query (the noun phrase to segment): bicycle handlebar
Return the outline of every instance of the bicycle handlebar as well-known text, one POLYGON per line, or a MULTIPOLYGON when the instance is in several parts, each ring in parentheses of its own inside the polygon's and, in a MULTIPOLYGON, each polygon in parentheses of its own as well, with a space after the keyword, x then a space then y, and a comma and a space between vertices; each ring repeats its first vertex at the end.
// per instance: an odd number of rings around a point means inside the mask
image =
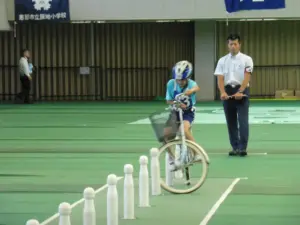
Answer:
MULTIPOLYGON (((234 96, 228 96, 228 99, 232 99, 236 97, 234 96)), ((242 96, 247 98, 249 96, 245 94, 242 96)))

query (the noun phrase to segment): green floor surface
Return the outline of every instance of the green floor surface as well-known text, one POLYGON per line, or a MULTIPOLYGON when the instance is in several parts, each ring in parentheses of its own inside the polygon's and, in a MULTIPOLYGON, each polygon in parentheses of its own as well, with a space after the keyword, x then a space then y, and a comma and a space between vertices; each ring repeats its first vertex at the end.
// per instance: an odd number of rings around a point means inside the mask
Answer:
POLYGON ((268 195, 264 196, 260 195, 236 195, 232 194, 220 208, 214 218, 210 221, 209 225, 219 225, 223 224, 238 225, 254 225, 252 224, 261 225, 294 225, 299 224, 300 215, 299 214, 299 206, 300 198, 299 196, 279 195, 268 195))
MULTIPOLYGON (((135 212, 136 220, 123 220, 123 179, 118 182, 119 206, 119 225, 135 225, 142 224, 146 225, 157 224, 185 224, 188 220, 190 224, 199 224, 200 221, 210 209, 221 194, 228 187, 232 181, 232 179, 208 179, 204 186, 198 191, 186 196, 180 195, 174 195, 167 193, 164 190, 162 196, 155 196, 150 198, 150 203, 151 207, 147 208, 142 208, 138 207, 138 191, 135 192, 135 212), (186 210, 188 210, 188 216, 186 211, 186 210)), ((96 195, 95 204, 97 215, 97 224, 106 224, 106 190, 105 190, 96 195)), ((71 221, 72 225, 82 225, 83 218, 82 220, 83 203, 72 210, 71 221)), ((55 225, 59 223, 57 219, 47 224, 50 225, 55 225)), ((135 190, 138 190, 138 186, 135 185, 135 190)), ((135 184, 139 184, 137 180, 135 180, 135 184)))
MULTIPOLYGON (((133 164, 136 174, 138 169, 138 160, 141 155, 149 155, 149 148, 159 146, 150 125, 129 125, 129 123, 145 118, 154 111, 163 109, 164 103, 147 103, 61 103, 28 105, 24 106, 14 105, 0 105, 0 225, 15 225, 24 224, 28 219, 36 218, 41 222, 56 213, 59 204, 64 201, 72 203, 82 198, 84 187, 91 186, 97 189, 105 184, 108 173, 114 173, 122 177, 123 165, 129 163, 133 164)), ((146 224, 151 222, 179 224, 198 225, 208 211, 230 184, 234 178, 247 176, 248 180, 241 180, 208 223, 213 225, 234 224, 248 224, 281 225, 298 224, 299 218, 299 181, 300 140, 299 135, 300 124, 252 124, 250 130, 249 152, 253 154, 246 158, 227 158, 229 147, 226 124, 195 124, 192 129, 196 139, 207 151, 211 160, 207 182, 199 191, 191 195, 175 196, 168 194, 151 199, 152 208, 146 209, 136 208, 137 221, 125 221, 121 220, 121 224, 146 224), (176 210, 160 214, 160 211, 174 206, 176 210), (179 213, 184 210, 184 217, 179 213)), ((282 102, 273 101, 269 102, 252 102, 253 107, 267 106, 274 107, 296 107, 300 106, 298 101, 282 102)), ((105 222, 105 190, 97 198, 97 202, 99 221, 105 222)), ((81 224, 81 210, 79 206, 73 210, 73 224, 81 224)), ((205 107, 221 108, 221 103, 199 103, 205 111, 205 107)), ((122 200, 120 196, 120 208, 122 200)))

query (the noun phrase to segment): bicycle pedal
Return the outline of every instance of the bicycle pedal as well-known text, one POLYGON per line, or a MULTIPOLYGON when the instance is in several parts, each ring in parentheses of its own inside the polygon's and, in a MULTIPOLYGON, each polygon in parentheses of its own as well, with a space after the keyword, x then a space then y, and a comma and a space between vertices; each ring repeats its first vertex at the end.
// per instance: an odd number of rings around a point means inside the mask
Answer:
POLYGON ((189 186, 190 184, 191 186, 191 182, 189 180, 184 183, 189 186))

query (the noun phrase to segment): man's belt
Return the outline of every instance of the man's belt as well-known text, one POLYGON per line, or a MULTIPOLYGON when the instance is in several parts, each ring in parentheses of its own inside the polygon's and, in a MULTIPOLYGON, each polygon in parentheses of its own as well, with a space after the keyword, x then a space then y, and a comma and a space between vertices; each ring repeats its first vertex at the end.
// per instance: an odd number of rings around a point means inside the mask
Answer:
POLYGON ((230 87, 235 88, 242 85, 238 84, 226 84, 225 88, 226 87, 230 87))

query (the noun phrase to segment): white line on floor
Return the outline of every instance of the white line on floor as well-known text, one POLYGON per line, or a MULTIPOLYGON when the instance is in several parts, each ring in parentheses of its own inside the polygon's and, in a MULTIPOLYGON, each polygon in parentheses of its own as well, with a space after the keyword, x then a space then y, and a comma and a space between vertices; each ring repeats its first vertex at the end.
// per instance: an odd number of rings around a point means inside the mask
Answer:
MULTIPOLYGON (((266 152, 264 153, 248 153, 248 155, 258 155, 256 156, 263 155, 268 155, 268 153, 266 152)), ((210 155, 224 155, 229 154, 225 152, 223 153, 207 153, 210 155)))
POLYGON ((232 191, 234 187, 240 180, 245 179, 249 179, 245 177, 246 178, 238 178, 234 179, 234 180, 221 196, 219 199, 213 206, 202 221, 201 220, 200 225, 206 225, 216 212, 220 206, 225 200, 232 191))
MULTIPOLYGON (((42 225, 46 225, 48 224, 59 217, 59 214, 57 213, 47 219, 41 223, 39 224, 42 225)), ((71 206, 72 209, 80 204, 84 202, 84 198, 81 199, 73 203, 71 206)), ((99 188, 100 189, 95 190, 95 194, 97 194, 106 189, 108 185, 106 184, 99 188)), ((122 179, 124 177, 117 177, 118 181, 122 179)))

